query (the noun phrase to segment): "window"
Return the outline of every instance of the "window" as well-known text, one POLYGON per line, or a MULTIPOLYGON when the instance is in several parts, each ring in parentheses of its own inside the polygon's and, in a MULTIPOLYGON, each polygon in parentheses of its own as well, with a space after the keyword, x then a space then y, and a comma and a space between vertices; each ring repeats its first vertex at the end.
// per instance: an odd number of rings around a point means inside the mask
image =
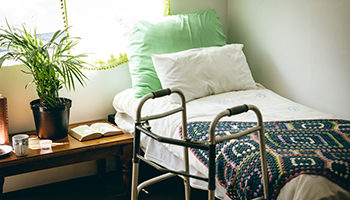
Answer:
MULTIPOLYGON (((60 29, 63 29, 65 24, 63 18, 62 11, 60 8, 62 3, 58 0, 53 1, 41 0, 1 0, 0 3, 1 4, 0 11, 0 24, 3 28, 7 28, 6 19, 10 26, 20 26, 22 24, 31 29, 37 28, 38 36, 42 37, 43 40, 50 37, 55 32, 60 29)), ((6 52, 6 47, 0 47, 0 57, 6 52)), ((16 64, 14 61, 6 61, 5 65, 11 65, 16 64)))
MULTIPOLYGON (((127 61, 126 54, 123 53, 125 49, 122 38, 122 32, 118 29, 117 22, 117 15, 135 17, 156 16, 160 16, 169 14, 169 0, 101 0, 99 1, 93 0, 1 0, 0 17, 0 26, 6 27, 6 18, 11 26, 15 24, 19 25, 23 24, 32 31, 35 27, 42 39, 49 38, 52 33, 67 26, 70 26, 69 31, 70 36, 82 38, 72 53, 88 53, 87 61, 98 67, 98 69, 104 69, 116 66, 127 61)), ((6 47, 0 47, 0 55, 6 51, 6 47)))

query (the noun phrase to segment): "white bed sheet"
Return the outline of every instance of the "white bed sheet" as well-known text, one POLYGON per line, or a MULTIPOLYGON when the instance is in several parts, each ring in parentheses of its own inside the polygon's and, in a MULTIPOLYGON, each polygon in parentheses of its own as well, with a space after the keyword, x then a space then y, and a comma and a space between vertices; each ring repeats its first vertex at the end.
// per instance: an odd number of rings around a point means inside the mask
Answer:
MULTIPOLYGON (((301 119, 318 119, 322 118, 329 119, 336 117, 316 110, 315 110, 284 98, 258 84, 258 89, 254 90, 238 91, 209 96, 191 101, 187 103, 187 121, 212 121, 217 114, 225 109, 244 104, 253 104, 259 108, 263 116, 264 121, 288 120, 301 119)), ((313 182, 317 176, 301 175, 291 181, 283 187, 279 194, 278 199, 311 199, 329 198, 350 199, 350 193, 327 179, 322 179, 324 184, 320 189, 323 193, 317 192, 313 193, 308 190, 300 190, 300 186, 308 185, 308 182, 313 182)), ((149 138, 142 134, 141 139, 142 147, 145 151, 145 157, 171 169, 183 169, 183 148, 178 146, 160 143, 149 138)), ((134 98, 132 89, 127 89, 114 97, 113 105, 117 112, 116 118, 116 123, 122 128, 130 132, 134 132, 134 122, 137 106, 140 99, 134 98)), ((181 125, 181 118, 180 113, 175 115, 161 119, 150 121, 152 131, 166 137, 179 138, 179 125, 181 125)), ((143 116, 164 112, 179 105, 170 103, 165 97, 147 101, 142 112, 143 116)), ((190 153, 190 164, 191 172, 205 176, 207 173, 207 168, 190 153)), ((255 113, 250 112, 235 116, 223 118, 222 120, 247 121, 256 121, 255 113)), ((225 193, 225 189, 219 184, 217 184, 216 197, 223 199, 230 199, 225 193)), ((191 186, 200 189, 207 189, 206 182, 191 179, 191 186)))

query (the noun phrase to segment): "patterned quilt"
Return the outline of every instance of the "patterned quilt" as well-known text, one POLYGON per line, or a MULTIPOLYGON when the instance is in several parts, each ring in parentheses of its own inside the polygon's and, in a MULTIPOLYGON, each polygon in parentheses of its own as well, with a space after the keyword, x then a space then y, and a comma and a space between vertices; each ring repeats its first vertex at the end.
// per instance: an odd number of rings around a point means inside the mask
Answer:
MULTIPOLYGON (((301 174, 313 174, 325 176, 350 192, 350 121, 333 119, 320 119, 314 120, 274 121, 268 122, 264 122, 265 139, 267 154, 269 185, 269 193, 271 199, 276 199, 280 189, 289 181, 293 178, 301 174)), ((216 152, 216 177, 219 183, 226 188, 227 195, 234 199, 248 199, 263 196, 262 178, 258 138, 258 133, 256 132, 235 140, 227 141, 217 145, 216 152)), ((220 135, 233 134, 251 127, 255 126, 256 122, 244 122, 220 121, 216 128, 216 135, 220 135)), ((206 121, 188 123, 188 136, 193 139, 200 140, 209 140, 209 127, 211 122, 206 121)), ((208 152, 203 150, 195 149, 191 149, 192 153, 208 168, 208 152)), ((182 127, 180 127, 179 133, 181 138, 182 127)))

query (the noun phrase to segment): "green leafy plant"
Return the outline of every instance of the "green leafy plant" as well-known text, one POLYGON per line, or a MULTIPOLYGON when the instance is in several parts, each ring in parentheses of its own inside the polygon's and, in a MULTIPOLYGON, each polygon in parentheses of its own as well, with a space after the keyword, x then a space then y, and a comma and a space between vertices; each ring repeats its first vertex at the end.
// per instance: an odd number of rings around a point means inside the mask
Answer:
POLYGON ((87 77, 79 70, 86 64, 81 58, 86 56, 86 54, 73 55, 69 54, 71 49, 78 44, 78 38, 73 38, 68 35, 68 28, 55 32, 49 41, 46 43, 38 36, 35 28, 33 34, 29 33, 23 24, 22 24, 21 28, 11 27, 7 23, 7 29, 0 27, 0 47, 5 47, 7 51, 4 55, 0 57, 0 69, 3 65, 5 60, 10 59, 16 61, 18 61, 26 66, 27 70, 22 72, 33 75, 33 78, 25 87, 32 83, 36 84, 36 91, 39 98, 41 106, 48 107, 55 107, 64 104, 59 97, 59 90, 64 87, 68 90, 75 90, 75 79, 83 86, 85 85, 85 80, 87 77))

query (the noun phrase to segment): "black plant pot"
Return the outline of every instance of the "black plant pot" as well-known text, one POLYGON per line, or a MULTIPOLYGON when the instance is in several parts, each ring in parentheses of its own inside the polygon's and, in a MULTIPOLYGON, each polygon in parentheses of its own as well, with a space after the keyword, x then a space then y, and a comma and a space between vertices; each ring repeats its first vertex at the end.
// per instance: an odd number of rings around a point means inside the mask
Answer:
POLYGON ((39 104, 40 100, 38 99, 31 101, 30 104, 33 113, 36 129, 37 134, 39 138, 44 139, 53 139, 51 140, 60 139, 66 137, 68 133, 69 119, 70 113, 70 109, 72 102, 70 99, 64 98, 60 98, 62 102, 65 102, 65 104, 54 108, 50 107, 44 107, 39 104))

